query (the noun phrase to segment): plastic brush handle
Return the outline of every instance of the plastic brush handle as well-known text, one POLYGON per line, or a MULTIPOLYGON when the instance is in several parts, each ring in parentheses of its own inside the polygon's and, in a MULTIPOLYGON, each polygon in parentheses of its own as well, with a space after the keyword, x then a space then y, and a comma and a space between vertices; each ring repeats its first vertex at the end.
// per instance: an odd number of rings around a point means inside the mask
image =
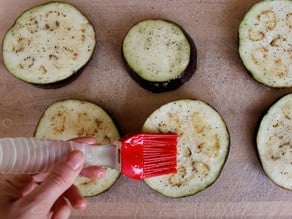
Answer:
POLYGON ((76 150, 82 151, 85 157, 85 162, 84 167, 91 166, 104 166, 114 168, 120 171, 119 145, 118 141, 113 144, 98 146, 93 146, 83 143, 79 143, 72 141, 52 140, 46 139, 28 138, 21 137, 17 138, 0 138, 0 173, 22 174, 23 173, 39 173, 48 171, 51 166, 64 155, 71 151, 76 150))
POLYGON ((38 173, 48 171, 52 164, 58 160, 64 155, 73 150, 79 150, 88 155, 87 148, 84 144, 79 144, 72 141, 65 141, 51 140, 31 138, 2 138, 0 141, 0 173, 9 173, 13 174, 28 173, 38 173))

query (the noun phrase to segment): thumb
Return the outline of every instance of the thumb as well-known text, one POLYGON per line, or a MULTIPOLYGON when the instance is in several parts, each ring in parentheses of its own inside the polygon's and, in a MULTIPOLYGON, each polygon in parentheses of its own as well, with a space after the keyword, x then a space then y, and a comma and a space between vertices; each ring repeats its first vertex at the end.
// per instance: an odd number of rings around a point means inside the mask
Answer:
POLYGON ((84 154, 80 151, 76 150, 69 153, 66 157, 55 164, 51 170, 46 178, 38 188, 37 188, 30 194, 35 201, 41 202, 45 202, 46 206, 48 205, 51 207, 55 202, 73 183, 75 179, 81 171, 83 167, 84 163, 84 154))

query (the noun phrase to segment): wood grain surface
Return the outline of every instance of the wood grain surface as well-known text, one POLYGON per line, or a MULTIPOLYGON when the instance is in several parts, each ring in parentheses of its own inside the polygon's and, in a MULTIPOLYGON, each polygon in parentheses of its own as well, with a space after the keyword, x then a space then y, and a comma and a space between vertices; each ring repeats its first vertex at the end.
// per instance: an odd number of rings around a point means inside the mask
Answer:
MULTIPOLYGON (((82 212, 74 211, 71 218, 214 218, 292 218, 292 193, 273 184, 262 171, 256 153, 255 137, 259 120, 267 107, 284 94, 291 93, 292 89, 271 89, 256 82, 244 68, 238 55, 238 27, 241 20, 250 7, 258 1, 254 0, 160 0, 139 1, 135 0, 73 0, 68 1, 80 9, 94 24, 97 36, 97 46, 93 57, 77 79, 67 85, 57 89, 44 89, 23 82, 10 75, 0 60, 0 137, 12 136, 32 136, 39 118, 48 105, 58 100, 67 98, 89 100, 103 107, 118 123, 123 133, 131 132, 140 130, 147 116, 164 103, 179 99, 190 98, 203 100, 217 109, 227 123, 231 138, 229 157, 219 178, 211 187, 193 196, 177 199, 166 198, 148 188, 144 183, 128 179, 122 176, 110 190, 96 197, 88 198, 88 209, 82 212), (158 94, 151 93, 138 86, 128 75, 122 63, 121 54, 121 42, 129 27, 138 21, 147 18, 161 18, 171 20, 181 25, 193 39, 197 47, 198 59, 198 67, 193 77, 183 86, 175 91, 158 94)), ((2 42, 4 34, 21 12, 29 7, 45 2, 38 0, 1 0, 0 15, 0 37, 2 42)))

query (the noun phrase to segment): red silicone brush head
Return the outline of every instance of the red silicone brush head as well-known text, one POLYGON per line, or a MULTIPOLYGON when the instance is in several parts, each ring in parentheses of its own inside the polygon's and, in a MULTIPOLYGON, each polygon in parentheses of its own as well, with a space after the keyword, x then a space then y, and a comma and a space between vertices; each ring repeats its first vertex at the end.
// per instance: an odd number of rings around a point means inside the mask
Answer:
POLYGON ((171 173, 175 173, 177 170, 177 146, 178 136, 175 134, 167 134, 145 133, 139 133, 126 136, 120 140, 121 142, 121 170, 123 174, 131 178, 141 180, 147 178, 171 173))

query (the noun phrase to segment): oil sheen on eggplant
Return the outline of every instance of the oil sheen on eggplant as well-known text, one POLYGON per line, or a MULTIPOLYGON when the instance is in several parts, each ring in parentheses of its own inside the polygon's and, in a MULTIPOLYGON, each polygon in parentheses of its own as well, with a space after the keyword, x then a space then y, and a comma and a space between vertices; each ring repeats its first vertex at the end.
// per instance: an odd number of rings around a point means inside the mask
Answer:
POLYGON ((177 167, 177 173, 145 179, 146 184, 152 189, 167 197, 177 198, 194 195, 212 185, 218 178, 224 165, 228 155, 230 142, 228 129, 224 121, 218 112, 206 103, 199 100, 183 99, 170 102, 163 105, 153 112, 146 120, 142 130, 146 132, 161 133, 175 133, 179 136, 178 140, 177 157, 178 162, 177 167))
POLYGON ((261 120, 258 130, 256 139, 258 155, 263 169, 267 176, 277 185, 288 190, 292 190, 292 121, 292 93, 284 96, 277 100, 274 104, 270 106, 268 110, 261 120))
POLYGON ((124 38, 122 48, 122 54, 124 63, 127 70, 131 77, 142 87, 152 92, 156 93, 169 91, 177 89, 190 79, 194 73, 196 68, 196 56, 197 56, 195 44, 191 37, 179 26, 171 21, 150 19, 148 20, 143 20, 132 26, 124 38))
POLYGON ((58 88, 63 80, 66 83, 71 81, 67 79, 76 74, 89 60, 93 54, 96 43, 96 39, 94 27, 85 15, 71 4, 62 2, 48 2, 28 9, 20 15, 6 33, 3 40, 3 62, 8 71, 14 76, 24 81, 32 84, 41 85, 55 84, 58 88))
POLYGON ((292 29, 292 0, 265 0, 257 3, 246 13, 239 27, 239 52, 241 60, 254 79, 260 83, 273 88, 281 88, 292 87, 292 29))
MULTIPOLYGON (((91 136, 95 138, 98 145, 110 144, 112 142, 119 139, 120 137, 119 131, 113 119, 99 106, 93 103, 87 101, 70 99, 64 99, 56 102, 50 105, 45 111, 39 120, 34 136, 40 138, 67 140, 78 137, 91 136)), ((115 183, 121 172, 111 168, 105 167, 106 169, 105 176, 100 179, 89 179, 85 177, 78 176, 74 183, 79 189, 81 193, 84 197, 95 196, 107 190, 115 183)))

